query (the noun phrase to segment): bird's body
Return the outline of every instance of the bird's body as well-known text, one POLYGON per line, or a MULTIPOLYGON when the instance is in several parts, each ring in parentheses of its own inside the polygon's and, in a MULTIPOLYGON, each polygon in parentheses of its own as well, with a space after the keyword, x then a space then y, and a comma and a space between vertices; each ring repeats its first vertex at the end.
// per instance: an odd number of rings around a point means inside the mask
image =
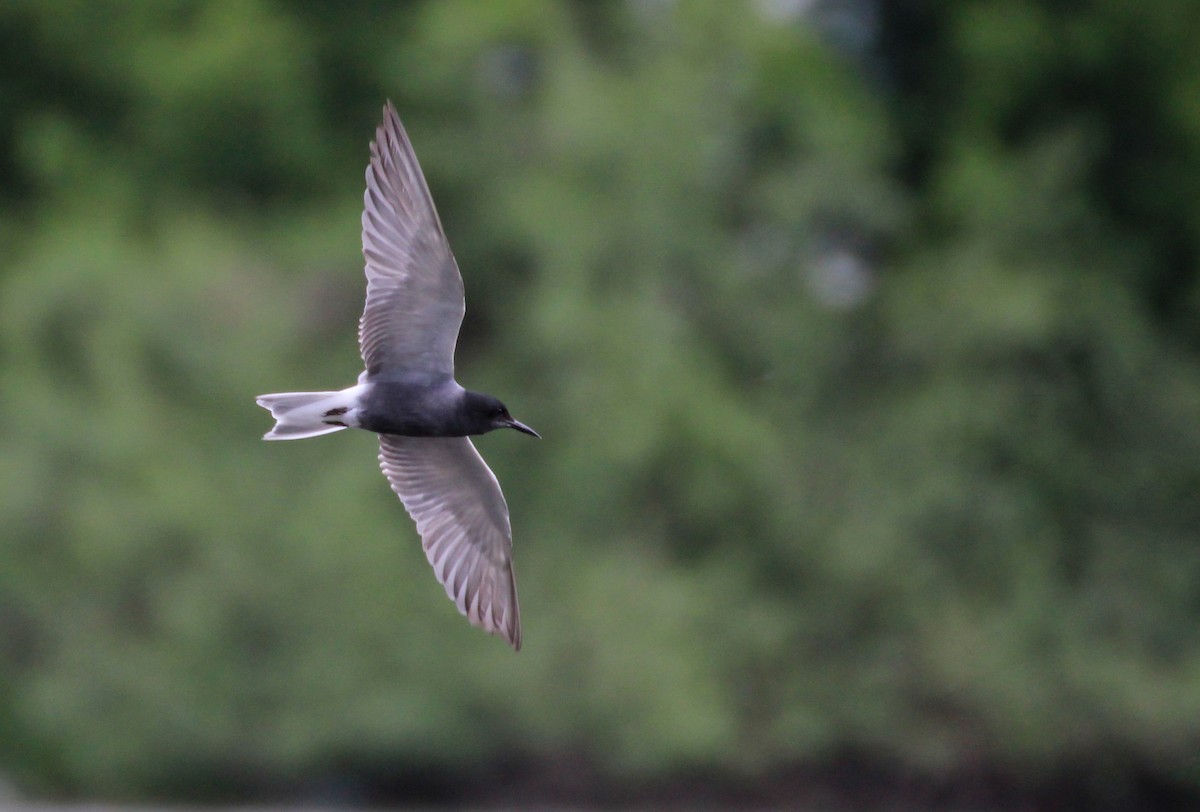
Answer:
POLYGON ((463 405, 469 393, 452 378, 447 377, 428 384, 386 380, 371 383, 363 401, 362 411, 358 417, 358 427, 377 433, 419 437, 466 436, 483 432, 472 431, 467 418, 468 412, 463 405))
POLYGON ((511 417, 503 404, 494 397, 465 389, 454 379, 453 354, 465 308, 462 281, 411 145, 390 101, 371 148, 362 222, 368 294, 359 327, 360 348, 366 368, 355 385, 339 391, 271 394, 256 399, 277 421, 267 440, 302 439, 354 427, 380 435, 380 464, 391 485, 415 521, 434 573, 458 608, 475 625, 501 636, 519 650, 521 633, 515 582, 512 570, 510 516, 498 482, 467 437, 507 427, 535 436, 536 432, 511 417))

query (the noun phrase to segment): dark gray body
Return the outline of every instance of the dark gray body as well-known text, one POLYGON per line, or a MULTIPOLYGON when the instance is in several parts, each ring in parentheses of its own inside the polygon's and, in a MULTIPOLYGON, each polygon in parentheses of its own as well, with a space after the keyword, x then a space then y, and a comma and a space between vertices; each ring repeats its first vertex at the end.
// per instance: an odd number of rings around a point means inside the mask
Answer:
POLYGON ((503 413, 503 406, 494 398, 465 390, 449 376, 428 383, 423 381, 385 380, 371 381, 358 416, 359 427, 376 433, 418 437, 454 437, 481 434, 496 428, 495 419, 503 413))

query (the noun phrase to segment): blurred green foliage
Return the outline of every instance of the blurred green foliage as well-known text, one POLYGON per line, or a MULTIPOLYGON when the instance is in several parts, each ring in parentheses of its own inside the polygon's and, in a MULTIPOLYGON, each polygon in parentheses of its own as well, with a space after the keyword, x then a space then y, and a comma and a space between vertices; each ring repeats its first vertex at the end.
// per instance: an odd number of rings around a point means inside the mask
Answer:
POLYGON ((1074 769, 1116 798, 1143 777, 1200 794, 1200 84, 1200 8, 1173 2, 584 2, 273 3, 262 0, 119 2, 8 0, 0 13, 0 597, 0 770, 29 791, 120 796, 185 792, 196 784, 278 788, 387 763, 472 772, 498 765, 581 763, 602 775, 637 781, 700 768, 743 779, 852 752, 924 776, 987 770, 1032 783, 1074 769), (527 645, 518 657, 465 624, 429 573, 411 524, 375 467, 373 437, 353 433, 270 447, 257 439, 270 425, 254 394, 347 386, 359 370, 353 331, 363 293, 358 219, 368 142, 385 98, 395 99, 421 158, 468 285, 468 314, 459 350, 459 380, 500 396, 547 439, 490 436, 479 443, 505 486, 512 512, 527 645))

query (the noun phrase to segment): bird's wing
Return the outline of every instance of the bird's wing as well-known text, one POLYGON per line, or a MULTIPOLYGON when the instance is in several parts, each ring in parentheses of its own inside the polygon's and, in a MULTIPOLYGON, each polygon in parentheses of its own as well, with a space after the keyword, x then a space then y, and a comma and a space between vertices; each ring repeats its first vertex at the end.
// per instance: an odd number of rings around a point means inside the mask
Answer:
POLYGON ((473 625, 498 635, 519 651, 522 640, 517 595, 511 557, 512 547, 508 508, 497 480, 467 437, 410 437, 380 434, 380 461, 382 470, 417 526, 427 558, 450 598, 473 625))
POLYGON ((388 102, 371 148, 371 158, 366 173, 362 235, 367 283, 366 303, 359 325, 360 350, 370 376, 389 369, 453 375, 454 351, 465 308, 463 283, 411 144, 393 105, 388 102))

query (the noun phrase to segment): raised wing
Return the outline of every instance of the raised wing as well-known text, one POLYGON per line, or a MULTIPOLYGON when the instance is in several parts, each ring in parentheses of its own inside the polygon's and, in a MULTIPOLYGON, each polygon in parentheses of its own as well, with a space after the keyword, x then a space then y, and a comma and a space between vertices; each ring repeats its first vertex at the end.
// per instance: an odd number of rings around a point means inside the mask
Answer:
POLYGON ((428 559, 449 597, 473 625, 503 638, 518 651, 521 647, 521 632, 517 594, 511 559, 512 547, 508 508, 496 478, 467 437, 433 438, 380 435, 380 461, 383 472, 416 524, 428 559))
POLYGON ((463 283, 411 144, 392 103, 388 102, 371 148, 371 158, 366 173, 362 235, 367 283, 366 303, 359 325, 359 341, 368 376, 401 370, 453 375, 453 353, 465 309, 463 283))

